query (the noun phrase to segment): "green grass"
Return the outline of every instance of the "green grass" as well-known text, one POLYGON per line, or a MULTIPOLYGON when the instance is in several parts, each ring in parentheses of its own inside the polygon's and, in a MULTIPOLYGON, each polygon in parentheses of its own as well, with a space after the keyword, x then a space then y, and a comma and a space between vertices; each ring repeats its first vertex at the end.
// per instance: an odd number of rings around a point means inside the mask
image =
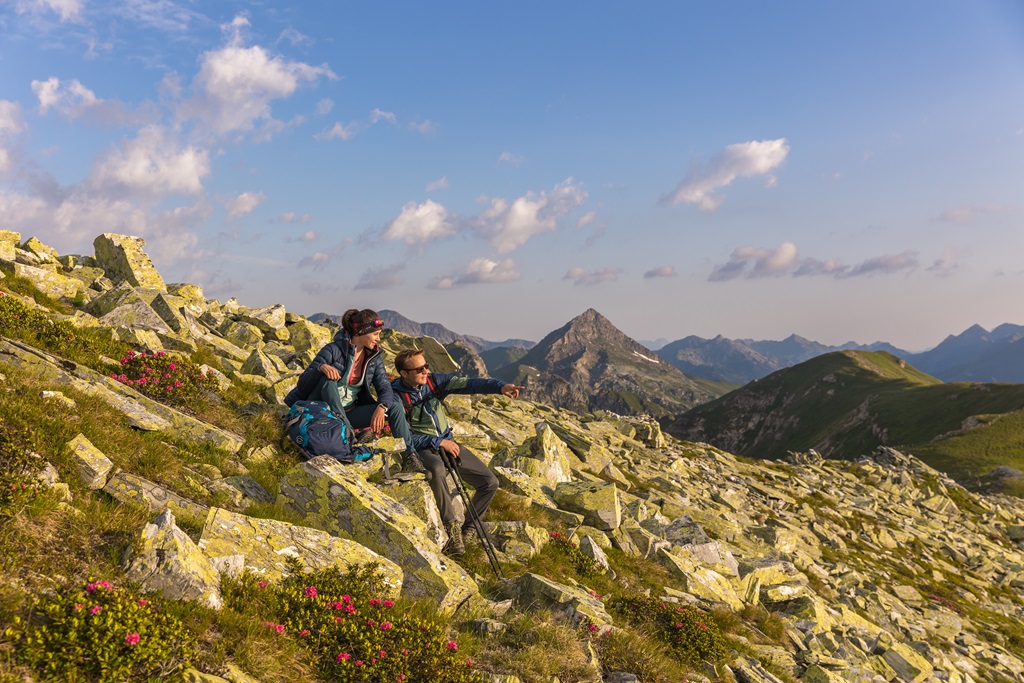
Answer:
POLYGON ((821 450, 826 457, 853 459, 873 451, 878 445, 888 445, 913 454, 968 486, 998 464, 1024 470, 1024 384, 943 383, 882 352, 837 352, 819 357, 777 373, 688 412, 677 425, 666 428, 685 438, 685 425, 704 420, 706 439, 715 442, 714 434, 742 429, 740 444, 719 444, 741 455, 771 459, 784 457, 789 451, 821 450), (981 425, 958 435, 936 439, 960 430, 968 418, 975 418, 981 425), (750 426, 753 414, 759 415, 762 421, 750 426))

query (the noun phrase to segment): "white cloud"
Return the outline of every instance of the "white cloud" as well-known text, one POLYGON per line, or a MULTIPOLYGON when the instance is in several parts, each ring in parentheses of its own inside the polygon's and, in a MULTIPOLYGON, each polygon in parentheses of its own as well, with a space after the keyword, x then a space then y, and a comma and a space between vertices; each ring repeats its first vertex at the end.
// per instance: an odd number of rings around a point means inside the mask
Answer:
POLYGON ((516 167, 520 167, 525 160, 525 156, 514 154, 508 151, 503 151, 498 158, 498 163, 506 163, 516 167))
POLYGON ((289 224, 294 223, 307 223, 311 218, 311 214, 302 214, 300 215, 293 211, 280 214, 277 218, 277 222, 289 224))
POLYGON ((24 128, 22 117, 20 104, 16 102, 7 100, 0 100, 0 135, 20 133, 24 128))
POLYGON ((39 102, 38 112, 45 116, 52 108, 69 119, 84 119, 103 124, 118 125, 143 124, 157 120, 160 112, 150 103, 145 103, 137 110, 133 110, 117 100, 105 100, 97 96, 94 92, 77 80, 72 80, 63 84, 57 77, 51 77, 45 81, 32 80, 31 87, 39 102))
MULTIPOLYGON (((705 166, 701 167, 695 164, 682 182, 668 195, 662 198, 663 203, 681 204, 696 204, 701 210, 712 211, 720 206, 722 198, 712 193, 731 184, 736 178, 765 175, 782 164, 790 150, 784 138, 774 140, 753 141, 729 145, 705 166)), ((770 187, 775 183, 769 178, 770 187)))
POLYGON ((612 282, 616 281, 622 272, 622 268, 611 267, 601 268, 590 271, 580 267, 574 267, 569 269, 563 279, 572 281, 575 286, 592 286, 606 282, 612 282))
POLYGON ((966 225, 974 223, 985 216, 996 215, 1006 212, 1011 208, 1005 205, 990 204, 988 205, 967 205, 943 211, 938 218, 939 221, 958 225, 966 225))
POLYGON ((314 136, 316 140, 331 140, 335 139, 348 140, 357 132, 357 125, 353 123, 347 126, 341 122, 335 122, 331 128, 322 131, 314 136))
POLYGON ((12 169, 14 165, 14 161, 12 156, 8 150, 1 146, 0 147, 0 173, 5 173, 12 169))
POLYGON ((404 278, 402 272, 405 266, 401 263, 393 265, 366 269, 359 282, 355 285, 354 289, 359 290, 363 289, 378 290, 390 289, 398 286, 404 283, 404 278))
POLYGON ((673 266, 669 265, 662 265, 647 271, 643 274, 645 279, 672 277, 678 276, 673 266))
POLYGON ((447 189, 449 186, 449 182, 446 176, 442 176, 442 177, 436 180, 429 182, 426 186, 425 190, 428 192, 439 190, 447 189))
POLYGON ((432 282, 429 286, 434 289, 449 289, 471 284, 494 283, 513 281, 517 280, 522 276, 516 269, 516 265, 512 259, 497 261, 485 258, 477 258, 470 262, 464 271, 460 274, 455 274, 439 278, 432 282))
POLYGON ((586 201, 588 194, 581 186, 574 184, 572 177, 552 188, 551 192, 530 193, 511 201, 501 198, 484 198, 490 205, 472 220, 473 228, 480 236, 488 240, 501 254, 513 251, 524 244, 532 237, 543 232, 555 230, 559 219, 570 213, 586 201))
POLYGON ((457 222, 442 205, 428 199, 421 204, 409 203, 404 206, 400 215, 387 225, 382 236, 385 241, 402 241, 411 246, 424 244, 454 235, 458 228, 457 222))
POLYGON ((316 114, 319 116, 325 116, 333 109, 334 105, 334 101, 329 98, 323 98, 317 103, 316 110, 316 114))
POLYGON ((796 245, 791 242, 785 242, 775 249, 747 246, 738 247, 732 252, 729 262, 716 267, 709 278, 712 281, 728 280, 742 275, 748 278, 754 278, 785 275, 791 270, 796 262, 798 251, 796 245))
POLYGON ((948 276, 959 267, 959 261, 960 253, 955 249, 950 247, 946 247, 941 255, 927 270, 935 273, 941 277, 948 276))
POLYGON ((301 259, 298 265, 301 267, 311 267, 315 272, 323 269, 331 262, 332 258, 330 254, 323 252, 315 252, 314 254, 305 257, 301 259))
POLYGON ((841 279, 878 274, 891 274, 914 269, 919 265, 914 251, 905 251, 899 254, 872 257, 852 266, 845 265, 837 259, 823 260, 811 257, 799 259, 796 244, 787 242, 774 249, 749 246, 739 247, 733 251, 728 262, 715 266, 708 279, 712 281, 726 281, 739 278, 751 279, 789 275, 793 277, 826 276, 841 279))
POLYGON ((270 55, 265 49, 259 46, 243 47, 240 32, 249 22, 241 14, 226 28, 233 34, 228 45, 218 50, 207 52, 202 56, 200 69, 192 83, 193 97, 181 104, 179 114, 182 118, 199 120, 204 127, 218 134, 253 131, 258 125, 273 121, 270 104, 275 100, 290 97, 302 84, 314 82, 323 77, 331 79, 337 78, 327 65, 315 66, 270 55))
POLYGON ((577 221, 575 226, 577 230, 581 229, 585 227, 594 221, 597 215, 597 211, 589 211, 582 215, 577 221))
POLYGON ((417 122, 411 122, 407 124, 409 128, 422 134, 427 135, 435 133, 437 130, 437 125, 428 119, 417 122))
POLYGON ((18 0, 18 12, 35 11, 42 11, 49 10, 57 13, 60 17, 61 21, 67 21, 75 19, 80 15, 83 4, 82 0, 18 0))
POLYGON ((227 219, 230 221, 241 217, 253 211, 260 203, 264 202, 267 198, 265 194, 261 192, 244 192, 227 201, 225 205, 227 212, 227 219))
POLYGON ((915 252, 905 251, 899 254, 886 255, 870 258, 852 267, 848 271, 841 274, 844 278, 875 274, 892 274, 900 271, 913 269, 917 267, 918 263, 915 252))
POLYGON ((383 120, 393 124, 397 122, 396 116, 394 113, 381 110, 375 107, 370 113, 370 120, 371 124, 375 124, 383 120))
POLYGON ((169 140, 165 130, 158 126, 148 126, 141 129, 136 138, 125 141, 96 160, 90 174, 89 184, 95 188, 117 193, 123 192, 152 196, 170 193, 177 194, 194 194, 202 191, 202 178, 209 174, 210 168, 207 151, 192 147, 181 148, 176 141, 169 140))

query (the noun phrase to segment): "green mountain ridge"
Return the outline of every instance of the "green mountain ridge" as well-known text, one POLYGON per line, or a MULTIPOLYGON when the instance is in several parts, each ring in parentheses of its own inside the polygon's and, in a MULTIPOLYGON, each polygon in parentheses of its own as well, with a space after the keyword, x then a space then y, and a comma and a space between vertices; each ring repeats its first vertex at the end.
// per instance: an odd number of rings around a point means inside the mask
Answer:
POLYGON ((813 449, 829 457, 851 459, 882 445, 911 452, 966 484, 977 486, 979 478, 998 465, 1024 470, 1024 431, 1007 430, 1010 424, 1017 424, 1019 411, 1024 410, 1024 386, 1013 384, 943 383, 886 352, 845 351, 827 354, 777 372, 691 410, 664 425, 667 431, 683 439, 707 442, 739 454, 782 459, 788 452, 813 449), (994 425, 1000 423, 1004 436, 994 440, 994 425))

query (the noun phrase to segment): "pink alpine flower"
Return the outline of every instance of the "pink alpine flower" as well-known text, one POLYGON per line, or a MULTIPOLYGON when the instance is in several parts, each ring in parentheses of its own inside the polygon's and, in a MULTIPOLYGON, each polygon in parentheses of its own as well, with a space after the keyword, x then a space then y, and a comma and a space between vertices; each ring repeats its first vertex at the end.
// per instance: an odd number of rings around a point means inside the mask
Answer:
POLYGON ((130 646, 135 646, 140 640, 140 635, 136 632, 131 632, 127 634, 125 639, 125 643, 130 646))
POLYGON ((394 601, 393 601, 389 599, 383 601, 382 605, 385 607, 389 608, 394 606, 394 601))
POLYGON ((351 655, 346 652, 340 652, 336 657, 336 662, 346 661, 350 659, 351 655))
POLYGON ((446 647, 450 650, 454 651, 458 649, 458 644, 454 641, 451 640, 446 643, 446 647))
POLYGON ((368 601, 370 606, 378 606, 381 604, 381 600, 377 598, 372 598, 368 601))
POLYGON ((379 623, 379 628, 382 630, 390 630, 393 626, 390 622, 386 621, 379 623))
POLYGON ((257 584, 258 588, 262 589, 267 587, 269 585, 268 581, 262 580, 264 581, 259 581, 257 584))
POLYGON ((90 615, 95 615, 102 611, 102 607, 98 605, 94 605, 89 611, 90 615))
POLYGON ((309 586, 304 589, 304 593, 306 597, 312 599, 317 597, 317 589, 313 586, 309 586))

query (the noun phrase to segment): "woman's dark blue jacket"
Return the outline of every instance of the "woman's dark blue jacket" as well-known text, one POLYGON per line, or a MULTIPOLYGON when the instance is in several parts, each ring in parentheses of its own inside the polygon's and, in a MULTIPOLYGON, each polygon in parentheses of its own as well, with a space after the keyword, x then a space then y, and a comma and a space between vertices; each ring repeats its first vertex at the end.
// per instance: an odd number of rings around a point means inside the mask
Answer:
MULTIPOLYGON (((337 332, 333 341, 321 349, 314 359, 301 375, 295 388, 287 394, 284 401, 289 407, 299 400, 307 400, 324 376, 319 368, 326 363, 337 369, 343 381, 347 381, 351 373, 356 348, 351 342, 348 332, 343 329, 337 332)), ((386 372, 379 345, 369 357, 364 370, 364 381, 356 400, 356 404, 375 403, 369 391, 371 383, 377 394, 377 403, 387 409, 395 400, 391 385, 386 372)))

